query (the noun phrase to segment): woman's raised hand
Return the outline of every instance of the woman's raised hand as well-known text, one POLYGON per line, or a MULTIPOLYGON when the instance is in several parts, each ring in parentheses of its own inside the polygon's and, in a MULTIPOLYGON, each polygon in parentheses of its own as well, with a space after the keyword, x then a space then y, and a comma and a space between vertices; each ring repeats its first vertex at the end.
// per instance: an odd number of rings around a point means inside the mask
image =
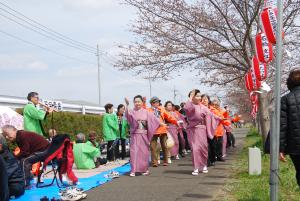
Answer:
POLYGON ((192 101, 196 94, 195 89, 191 91, 189 98, 190 101, 192 101))
POLYGON ((129 106, 129 102, 128 98, 125 98, 125 102, 126 106, 129 106))

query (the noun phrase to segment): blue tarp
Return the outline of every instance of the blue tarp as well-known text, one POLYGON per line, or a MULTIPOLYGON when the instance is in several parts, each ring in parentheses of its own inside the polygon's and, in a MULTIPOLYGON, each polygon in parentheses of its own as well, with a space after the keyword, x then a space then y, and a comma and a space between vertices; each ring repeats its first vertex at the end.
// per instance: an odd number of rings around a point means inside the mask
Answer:
MULTIPOLYGON (((111 170, 119 172, 120 175, 123 175, 129 172, 130 172, 130 165, 129 163, 122 166, 96 175, 88 178, 80 178, 77 187, 82 188, 86 191, 99 186, 103 184, 112 180, 112 179, 105 178, 104 175, 109 173, 111 170)), ((36 188, 35 186, 29 190, 26 190, 24 195, 20 197, 13 200, 14 201, 39 201, 41 197, 47 196, 49 199, 54 198, 59 199, 59 194, 58 196, 59 189, 55 182, 52 186, 43 188, 36 188)), ((46 184, 51 182, 51 179, 45 179, 44 182, 46 184)))

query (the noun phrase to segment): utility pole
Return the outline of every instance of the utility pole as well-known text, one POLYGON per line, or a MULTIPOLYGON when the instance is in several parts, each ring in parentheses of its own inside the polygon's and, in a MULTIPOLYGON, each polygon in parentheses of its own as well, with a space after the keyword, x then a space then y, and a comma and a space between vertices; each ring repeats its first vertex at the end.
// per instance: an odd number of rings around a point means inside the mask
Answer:
POLYGON ((175 104, 177 94, 176 93, 177 91, 174 84, 173 97, 173 104, 175 104))
POLYGON ((277 22, 276 45, 276 62, 275 85, 275 110, 273 114, 276 114, 272 118, 272 130, 271 128, 272 133, 270 137, 271 144, 271 148, 270 159, 271 157, 270 166, 270 201, 278 201, 278 189, 279 181, 278 177, 279 167, 279 150, 280 128, 280 110, 281 92, 280 94, 281 88, 281 76, 282 54, 282 43, 283 21, 283 0, 277 0, 277 5, 278 13, 277 22))
POLYGON ((150 75, 149 78, 149 85, 150 95, 149 100, 152 96, 152 83, 150 75))
POLYGON ((100 107, 101 105, 101 74, 100 61, 99 46, 97 43, 97 55, 96 53, 97 59, 98 75, 98 102, 100 107))

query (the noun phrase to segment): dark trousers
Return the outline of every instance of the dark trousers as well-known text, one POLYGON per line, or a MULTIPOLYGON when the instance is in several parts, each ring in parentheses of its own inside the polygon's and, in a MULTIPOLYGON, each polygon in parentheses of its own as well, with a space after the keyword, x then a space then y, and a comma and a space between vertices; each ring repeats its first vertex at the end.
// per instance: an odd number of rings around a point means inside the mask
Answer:
POLYGON ((296 172, 296 178, 298 186, 300 186, 300 155, 290 155, 291 158, 295 168, 296 172))
POLYGON ((107 144, 107 160, 110 161, 114 161, 115 159, 115 153, 114 155, 115 150, 112 146, 114 142, 114 140, 110 140, 112 141, 108 141, 107 144))
POLYGON ((235 147, 235 137, 234 136, 231 132, 227 132, 226 134, 227 138, 227 147, 232 147, 230 146, 235 147))
POLYGON ((7 173, 6 168, 5 162, 2 156, 0 156, 0 201, 8 201, 11 195, 12 196, 16 196, 16 197, 24 194, 24 182, 9 182, 7 173))
POLYGON ((222 154, 223 142, 223 137, 214 137, 215 153, 217 160, 218 160, 222 159, 222 155, 224 154, 222 154))
POLYGON ((191 150, 189 144, 189 142, 187 137, 187 133, 183 128, 183 134, 185 141, 185 149, 187 150, 191 150))
POLYGON ((214 139, 209 139, 208 137, 208 165, 213 165, 211 164, 215 163, 216 159, 216 150, 215 143, 214 139))
POLYGON ((115 152, 116 158, 120 158, 124 159, 126 156, 126 139, 122 139, 118 141, 116 147, 115 152), (121 154, 119 148, 120 142, 121 140, 121 154))
POLYGON ((38 152, 34 153, 30 156, 21 160, 21 166, 24 177, 25 185, 26 187, 30 185, 31 174, 30 172, 33 164, 41 161, 45 160, 47 153, 48 155, 48 150, 43 151, 45 152, 38 152))
POLYGON ((180 134, 178 134, 179 146, 179 154, 183 156, 184 156, 183 153, 184 146, 183 148, 182 144, 182 140, 180 136, 180 134))
POLYGON ((0 200, 3 201, 8 201, 9 199, 9 195, 8 180, 8 176, 7 174, 5 162, 2 156, 0 156, 0 190, 1 188, 0 193, 0 200))

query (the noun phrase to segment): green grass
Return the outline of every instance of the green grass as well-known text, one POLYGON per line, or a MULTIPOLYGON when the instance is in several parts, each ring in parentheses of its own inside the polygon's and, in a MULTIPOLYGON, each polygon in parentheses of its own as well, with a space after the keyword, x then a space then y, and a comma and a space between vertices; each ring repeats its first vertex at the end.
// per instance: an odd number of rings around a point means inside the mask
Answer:
MULTIPOLYGON (((262 138, 254 128, 251 128, 247 136, 244 148, 240 154, 237 162, 233 167, 233 172, 232 179, 225 187, 225 193, 223 201, 231 201, 235 200, 244 201, 265 201, 269 200, 269 181, 270 163, 270 159, 269 155, 263 154, 262 157, 262 174, 258 176, 250 176, 248 173, 248 147, 259 147, 262 151, 262 138)), ((295 178, 295 172, 294 167, 289 157, 288 162, 284 163, 280 162, 280 173, 279 175, 281 179, 280 186, 280 200, 285 201, 300 201, 300 191, 295 178)))

